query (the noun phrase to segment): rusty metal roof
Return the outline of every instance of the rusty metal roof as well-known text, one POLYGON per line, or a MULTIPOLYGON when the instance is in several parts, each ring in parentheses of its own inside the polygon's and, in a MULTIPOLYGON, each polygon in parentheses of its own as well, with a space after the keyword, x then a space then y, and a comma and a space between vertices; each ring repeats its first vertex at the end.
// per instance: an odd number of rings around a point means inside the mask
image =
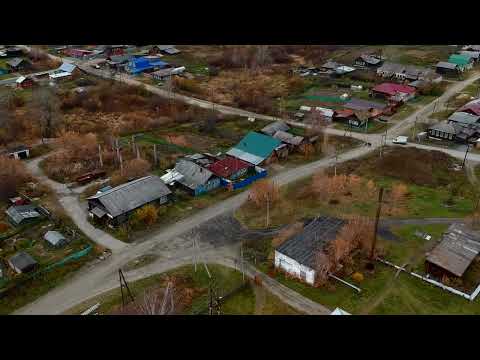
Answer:
POLYGON ((427 254, 426 260, 431 263, 440 267, 459 277, 461 277, 474 259, 480 251, 480 232, 469 229, 463 224, 452 224, 443 236, 442 240, 431 252, 427 254))

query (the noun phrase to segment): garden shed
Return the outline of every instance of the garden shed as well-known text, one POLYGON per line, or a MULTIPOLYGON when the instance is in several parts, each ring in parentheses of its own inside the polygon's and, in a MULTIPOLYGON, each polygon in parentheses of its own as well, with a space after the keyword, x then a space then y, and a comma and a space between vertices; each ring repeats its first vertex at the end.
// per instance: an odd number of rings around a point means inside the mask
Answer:
POLYGON ((37 261, 26 252, 20 252, 8 259, 8 263, 11 268, 18 274, 34 271, 38 264, 37 261))
POLYGON ((45 233, 44 238, 47 242, 50 245, 56 248, 60 248, 66 245, 67 244, 67 240, 64 235, 57 231, 47 231, 49 232, 45 233))

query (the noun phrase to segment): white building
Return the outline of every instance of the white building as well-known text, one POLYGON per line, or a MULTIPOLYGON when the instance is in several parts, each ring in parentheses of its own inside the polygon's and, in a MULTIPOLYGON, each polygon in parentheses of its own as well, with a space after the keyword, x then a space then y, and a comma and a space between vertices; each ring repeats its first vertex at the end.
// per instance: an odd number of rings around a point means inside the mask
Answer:
POLYGON ((318 250, 321 249, 331 241, 335 239, 337 233, 346 222, 340 219, 322 216, 313 220, 306 225, 301 232, 288 239, 275 249, 275 267, 288 273, 311 285, 315 284, 315 255, 318 250))

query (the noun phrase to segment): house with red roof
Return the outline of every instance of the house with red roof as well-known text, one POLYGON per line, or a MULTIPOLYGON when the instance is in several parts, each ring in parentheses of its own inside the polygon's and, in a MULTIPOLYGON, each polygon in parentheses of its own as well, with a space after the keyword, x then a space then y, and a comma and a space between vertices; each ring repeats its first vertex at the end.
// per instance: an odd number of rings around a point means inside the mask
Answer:
POLYGON ((207 167, 209 171, 221 178, 231 180, 235 180, 245 175, 251 170, 253 170, 255 166, 252 164, 237 158, 230 156, 226 156, 225 158, 215 162, 211 164, 207 167))
POLYGON ((415 96, 416 92, 416 88, 406 85, 394 83, 383 83, 374 87, 371 91, 371 95, 375 97, 380 98, 386 99, 393 102, 405 102, 411 99, 415 96))
POLYGON ((480 99, 476 99, 469 102, 460 108, 458 111, 469 113, 473 115, 475 115, 480 116, 480 99))

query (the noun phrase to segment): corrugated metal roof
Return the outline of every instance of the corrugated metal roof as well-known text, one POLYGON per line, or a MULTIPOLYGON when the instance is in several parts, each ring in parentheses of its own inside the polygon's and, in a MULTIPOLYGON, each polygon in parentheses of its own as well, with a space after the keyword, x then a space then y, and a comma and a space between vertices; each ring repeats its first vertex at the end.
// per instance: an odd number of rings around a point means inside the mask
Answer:
POLYGON ((361 99, 355 98, 353 98, 345 104, 344 107, 348 109, 357 110, 364 110, 377 109, 382 110, 386 108, 386 104, 384 104, 377 102, 369 101, 361 99))
POLYGON ((300 136, 296 136, 287 132, 283 131, 278 131, 272 136, 275 138, 285 143, 296 146, 300 145, 303 141, 305 137, 300 136))
POLYGON ((462 51, 458 52, 462 55, 465 55, 471 58, 478 59, 480 56, 480 52, 476 51, 462 51))
POLYGON ((208 166, 208 169, 218 176, 223 178, 227 178, 241 170, 252 166, 252 164, 247 162, 240 159, 229 156, 226 156, 225 158, 214 163, 208 166))
POLYGON ((157 176, 151 175, 123 184, 103 193, 94 195, 86 200, 98 200, 104 207, 111 216, 115 217, 128 212, 167 195, 171 194, 171 192, 161 179, 157 176))
POLYGON ((66 239, 60 232, 56 231, 49 231, 44 235, 44 239, 49 243, 54 246, 56 246, 66 241, 66 239))
POLYGON ((377 85, 372 89, 373 91, 383 93, 392 96, 398 93, 412 94, 415 93, 416 89, 414 87, 406 85, 394 83, 383 83, 378 85, 377 85))
POLYGON ((27 253, 22 251, 16 254, 9 259, 9 261, 13 266, 21 271, 25 270, 37 264, 37 261, 33 259, 34 258, 27 253))
POLYGON ((304 227, 303 231, 290 238, 280 245, 276 250, 281 253, 293 259, 303 265, 314 268, 315 256, 316 252, 323 249, 329 242, 335 239, 338 232, 345 224, 345 220, 325 216, 321 216, 314 219, 304 227))
POLYGON ((201 166, 190 160, 180 159, 175 166, 176 171, 183 175, 183 177, 177 181, 187 187, 194 190, 199 186, 206 184, 214 175, 211 171, 201 166))
POLYGON ((404 72, 406 68, 405 65, 400 64, 396 63, 386 62, 377 70, 383 72, 400 73, 404 72))
POLYGON ((66 72, 71 73, 75 70, 76 66, 76 65, 71 63, 65 62, 63 62, 61 66, 60 66, 58 70, 63 71, 61 72, 66 72))
POLYGON ((474 124, 478 122, 480 118, 480 116, 474 115, 464 112, 454 112, 448 119, 449 122, 453 122, 467 125, 470 124, 474 124))
POLYGON ((57 72, 59 73, 54 73, 49 75, 50 78, 53 79, 61 78, 70 76, 73 75, 69 72, 57 72))
POLYGON ((468 65, 470 62, 470 58, 467 56, 459 54, 453 54, 449 57, 448 62, 460 65, 468 65))
POLYGON ((255 165, 259 165, 261 163, 265 160, 265 158, 254 155, 239 149, 233 148, 229 150, 226 154, 231 156, 237 158, 255 165))
POLYGON ((278 139, 262 134, 254 132, 249 132, 238 144, 234 146, 235 149, 252 154, 259 158, 262 158, 262 161, 270 156, 272 153, 281 143, 278 139))
POLYGON ((448 62, 441 61, 434 65, 438 68, 452 69, 451 70, 458 68, 458 64, 456 64, 448 62))
POLYGON ((20 224, 23 220, 37 218, 41 217, 41 214, 37 210, 36 206, 29 204, 30 205, 25 205, 13 206, 9 207, 6 211, 6 213, 10 218, 16 225, 20 224))
POLYGON ((426 259, 427 261, 440 267, 459 277, 462 276, 473 260, 477 256, 480 251, 480 234, 479 232, 468 229, 465 224, 452 224, 444 235, 441 242, 429 253, 427 255, 426 259))
POLYGON ((376 65, 380 63, 382 60, 374 56, 367 54, 362 54, 360 57, 361 59, 367 63, 372 65, 376 65))
POLYGON ((332 117, 334 113, 335 112, 331 109, 326 108, 322 107, 315 107, 315 110, 321 112, 323 116, 330 117, 332 117))
POLYGON ((19 65, 24 61, 25 61, 24 59, 20 58, 13 58, 13 59, 6 62, 9 66, 13 67, 17 67, 19 65))
POLYGON ((270 136, 273 136, 274 133, 278 131, 288 131, 290 128, 285 122, 281 121, 276 121, 274 122, 269 124, 263 128, 262 128, 261 132, 270 136))

